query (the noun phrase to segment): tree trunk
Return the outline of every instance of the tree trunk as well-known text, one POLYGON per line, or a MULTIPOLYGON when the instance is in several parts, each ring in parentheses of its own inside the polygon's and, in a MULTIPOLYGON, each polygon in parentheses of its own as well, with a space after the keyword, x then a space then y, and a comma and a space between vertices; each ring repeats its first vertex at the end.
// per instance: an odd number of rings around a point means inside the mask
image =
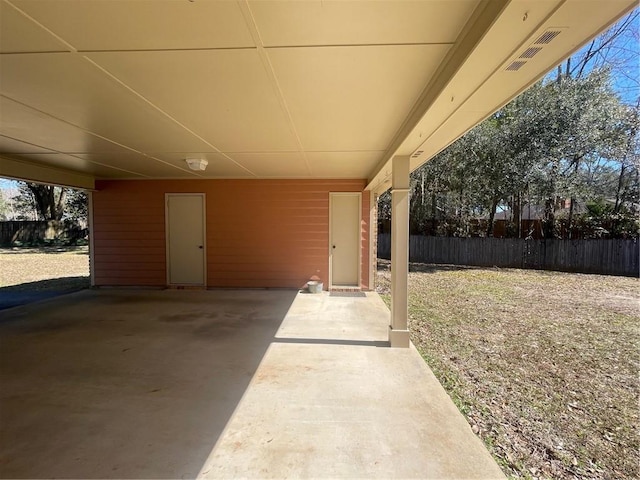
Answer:
POLYGON ((517 192, 513 197, 512 212, 512 220, 515 225, 515 238, 521 238, 521 192, 517 192))
POLYGON ((41 218, 46 221, 51 220, 61 220, 63 216, 66 198, 66 189, 61 187, 56 187, 47 185, 33 184, 27 184, 29 189, 33 195, 38 212, 41 218), (58 190, 58 194, 56 198, 56 190, 58 190))
POLYGON ((614 213, 619 213, 620 208, 622 203, 621 195, 624 184, 624 177, 626 169, 624 164, 622 164, 621 167, 617 185, 615 203, 614 209, 614 213))
POLYGON ((548 197, 545 202, 545 208, 542 228, 543 238, 554 238, 555 214, 555 197, 548 197))
POLYGON ((568 219, 568 238, 572 240, 572 224, 573 220, 574 206, 576 201, 577 200, 573 197, 570 198, 570 203, 568 219))
POLYGON ((492 203, 488 222, 487 229, 487 237, 492 237, 493 235, 494 220, 497 207, 498 203, 498 199, 494 197, 492 201, 492 203))
POLYGON ((431 199, 431 217, 434 221, 436 220, 437 210, 437 196, 435 190, 432 192, 431 199))

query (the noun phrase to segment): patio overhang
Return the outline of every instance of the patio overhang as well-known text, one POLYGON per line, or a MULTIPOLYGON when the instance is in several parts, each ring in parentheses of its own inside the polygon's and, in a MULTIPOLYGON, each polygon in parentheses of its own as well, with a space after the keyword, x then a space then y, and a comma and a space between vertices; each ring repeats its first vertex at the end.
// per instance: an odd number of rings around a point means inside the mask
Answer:
POLYGON ((445 0, 376 2, 286 1, 162 1, 0 0, 0 148, 2 176, 64 184, 86 189, 93 179, 196 178, 368 178, 368 189, 379 193, 390 187, 392 157, 409 155, 411 171, 422 164, 636 5, 634 0, 445 0), (206 171, 190 171, 184 159, 195 156, 209 161, 206 171))
POLYGON ((395 235, 392 331, 395 324, 400 344, 406 344, 406 246, 408 174, 511 99, 635 6, 637 0, 440 0, 363 2, 239 0, 235 1, 175 0, 156 1, 0 0, 0 176, 91 189, 97 180, 164 179, 360 179, 373 197, 393 186, 397 197, 392 223, 395 235), (189 157, 208 161, 207 170, 191 170, 185 161, 189 157))

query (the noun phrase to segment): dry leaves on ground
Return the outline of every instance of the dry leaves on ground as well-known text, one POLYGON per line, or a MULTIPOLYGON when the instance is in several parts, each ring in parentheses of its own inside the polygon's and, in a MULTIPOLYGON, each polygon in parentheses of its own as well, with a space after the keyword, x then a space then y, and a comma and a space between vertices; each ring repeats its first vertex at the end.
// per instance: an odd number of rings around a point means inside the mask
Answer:
POLYGON ((20 289, 39 290, 48 290, 52 289, 63 290, 89 287, 89 265, 88 246, 79 247, 52 247, 30 248, 10 248, 0 249, 0 287, 11 287, 12 292, 20 289))
MULTIPOLYGON (((621 478, 634 479, 640 477, 639 410, 639 310, 638 279, 621 277, 534 271, 412 264, 409 282, 410 324, 413 341, 476 432, 486 443, 507 474, 515 478, 621 478)), ((388 300, 389 280, 388 262, 380 261, 377 288, 388 300)))

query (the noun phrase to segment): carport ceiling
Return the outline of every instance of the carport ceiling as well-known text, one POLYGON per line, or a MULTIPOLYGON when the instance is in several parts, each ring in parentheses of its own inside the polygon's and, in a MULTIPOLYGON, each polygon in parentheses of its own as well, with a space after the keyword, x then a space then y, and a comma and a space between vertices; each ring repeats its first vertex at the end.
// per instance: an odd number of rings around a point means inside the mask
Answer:
POLYGON ((0 0, 1 175, 91 188, 94 179, 165 178, 366 178, 375 190, 387 188, 392 155, 412 155, 412 168, 417 167, 519 92, 635 5, 635 0, 488 0, 357 1, 63 0, 0 0), (546 32, 558 32, 530 58, 518 58, 546 32), (210 164, 203 173, 189 170, 184 158, 206 158, 210 164), (519 68, 507 68, 516 60, 525 61, 519 68))

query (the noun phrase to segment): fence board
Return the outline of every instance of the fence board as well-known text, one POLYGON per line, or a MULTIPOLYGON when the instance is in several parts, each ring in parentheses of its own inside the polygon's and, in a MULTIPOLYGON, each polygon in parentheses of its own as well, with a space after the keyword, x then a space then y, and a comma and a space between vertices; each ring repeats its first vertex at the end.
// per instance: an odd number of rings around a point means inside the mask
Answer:
MULTIPOLYGON (((468 238, 424 236, 411 235, 409 239, 409 259, 413 262, 481 266, 495 266, 503 268, 516 268, 535 269, 631 276, 639 277, 639 246, 638 239, 586 239, 574 240, 554 239, 550 240, 487 238, 478 237, 468 238)), ((390 234, 378 234, 378 257, 389 259, 391 250, 390 234)))
POLYGON ((0 246, 10 246, 17 243, 24 244, 35 244, 53 240, 58 240, 75 241, 85 237, 87 234, 87 230, 74 222, 60 221, 0 221, 0 246))

